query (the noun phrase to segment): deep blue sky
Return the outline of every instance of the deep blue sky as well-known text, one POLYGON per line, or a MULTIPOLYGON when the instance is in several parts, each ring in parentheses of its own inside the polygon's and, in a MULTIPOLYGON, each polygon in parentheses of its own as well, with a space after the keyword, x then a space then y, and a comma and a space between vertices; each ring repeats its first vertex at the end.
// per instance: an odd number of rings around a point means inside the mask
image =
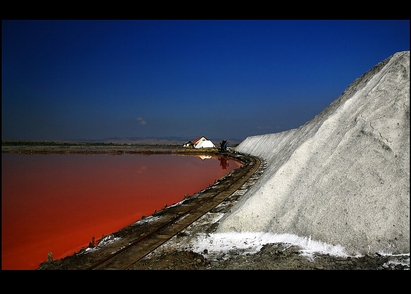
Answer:
POLYGON ((340 95, 352 82, 379 62, 400 51, 410 50, 410 20, 404 20, 158 20, 2 20, 2 139, 31 140, 70 140, 85 139, 96 140, 114 137, 178 137, 193 139, 202 135, 212 139, 244 139, 248 136, 280 132, 299 127, 318 114, 340 95))

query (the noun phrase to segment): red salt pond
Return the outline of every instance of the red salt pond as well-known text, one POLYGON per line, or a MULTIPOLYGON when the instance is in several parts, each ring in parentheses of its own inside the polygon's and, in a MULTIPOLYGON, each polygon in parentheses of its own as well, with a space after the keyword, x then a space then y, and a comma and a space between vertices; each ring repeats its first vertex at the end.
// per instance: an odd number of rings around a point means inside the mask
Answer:
POLYGON ((88 246, 93 237, 97 240, 141 219, 143 215, 147 216, 179 201, 183 200, 186 195, 192 195, 206 188, 242 164, 231 159, 214 157, 206 159, 195 156, 151 155, 57 155, 28 155, 3 153, 2 158, 2 270, 30 270, 37 269, 41 263, 47 260, 50 251, 55 259, 60 259, 73 254, 88 246))

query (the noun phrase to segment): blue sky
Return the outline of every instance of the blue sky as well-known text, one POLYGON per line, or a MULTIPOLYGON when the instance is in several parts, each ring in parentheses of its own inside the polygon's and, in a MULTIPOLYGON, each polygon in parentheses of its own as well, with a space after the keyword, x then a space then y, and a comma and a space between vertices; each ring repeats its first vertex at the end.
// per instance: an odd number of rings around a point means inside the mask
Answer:
POLYGON ((242 140, 249 136, 280 132, 299 127, 316 116, 341 94, 352 82, 379 62, 400 51, 410 50, 410 20, 2 20, 2 140, 97 140, 116 137, 178 137, 190 139, 203 136, 213 139, 233 139, 242 140))

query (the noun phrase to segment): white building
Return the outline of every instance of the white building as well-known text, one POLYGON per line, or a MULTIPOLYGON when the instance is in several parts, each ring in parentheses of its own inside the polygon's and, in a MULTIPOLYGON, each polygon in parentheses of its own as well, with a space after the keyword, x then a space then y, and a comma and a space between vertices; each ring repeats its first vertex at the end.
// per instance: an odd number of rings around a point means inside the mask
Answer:
POLYGON ((183 147, 190 148, 197 148, 195 149, 204 148, 216 148, 213 142, 207 139, 206 137, 202 136, 201 136, 192 141, 190 141, 184 144, 183 147))

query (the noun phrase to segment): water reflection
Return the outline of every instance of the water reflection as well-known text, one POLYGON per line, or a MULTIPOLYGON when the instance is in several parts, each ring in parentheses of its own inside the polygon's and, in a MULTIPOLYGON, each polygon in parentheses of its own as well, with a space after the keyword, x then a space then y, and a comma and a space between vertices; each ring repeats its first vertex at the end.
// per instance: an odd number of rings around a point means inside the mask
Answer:
POLYGON ((213 158, 212 157, 211 155, 198 155, 196 156, 202 160, 209 159, 213 158))
POLYGON ((220 161, 220 165, 222 168, 222 169, 226 170, 229 166, 229 158, 226 156, 219 156, 218 159, 220 161))
POLYGON ((190 156, 153 155, 147 156, 126 154, 114 156, 110 155, 27 155, 2 153, 2 269, 36 269, 40 263, 46 260, 48 253, 52 252, 54 259, 59 259, 78 251, 83 247, 87 247, 92 238, 98 239, 140 219, 162 209, 165 204, 171 205, 180 201, 187 195, 192 195, 204 189, 229 172, 242 165, 238 162, 222 157, 201 158, 190 156))
MULTIPOLYGON (((222 155, 218 156, 217 157, 217 158, 220 163, 219 165, 220 165, 223 170, 227 170, 229 166, 229 163, 231 159, 227 156, 222 155)), ((202 160, 210 159, 214 157, 210 155, 198 155, 196 156, 202 160)))

